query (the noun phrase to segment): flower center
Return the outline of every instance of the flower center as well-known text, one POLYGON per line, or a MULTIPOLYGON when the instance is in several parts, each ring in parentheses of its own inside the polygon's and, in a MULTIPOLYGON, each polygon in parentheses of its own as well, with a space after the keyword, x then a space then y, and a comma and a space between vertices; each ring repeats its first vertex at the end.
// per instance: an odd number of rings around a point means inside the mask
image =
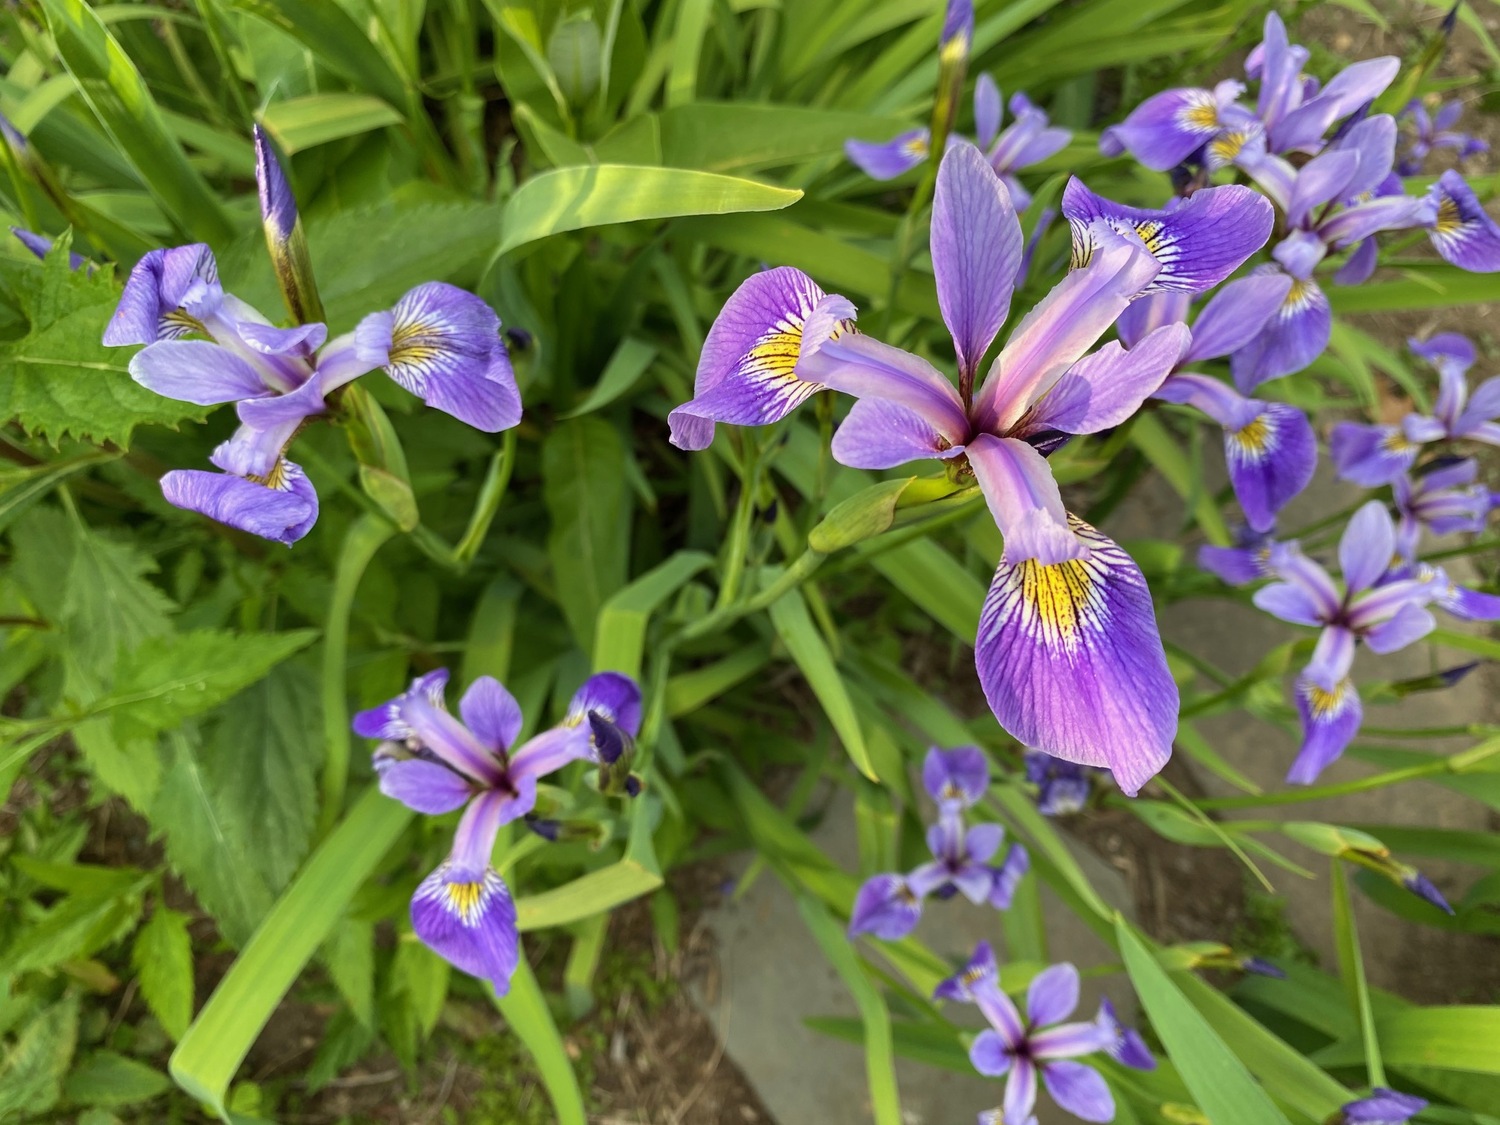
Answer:
POLYGON ((1444 195, 1438 208, 1435 231, 1440 234, 1452 234, 1459 230, 1463 224, 1457 201, 1450 196, 1444 195))

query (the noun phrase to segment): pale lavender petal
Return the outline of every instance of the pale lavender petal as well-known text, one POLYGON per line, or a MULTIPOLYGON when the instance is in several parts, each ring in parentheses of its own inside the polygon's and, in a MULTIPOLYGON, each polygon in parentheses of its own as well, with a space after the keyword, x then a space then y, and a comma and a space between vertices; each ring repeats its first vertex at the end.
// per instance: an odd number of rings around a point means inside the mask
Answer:
POLYGON ((976 428, 1002 434, 1015 425, 1038 397, 1046 391, 1098 340, 1132 299, 1144 291, 1159 270, 1158 263, 1137 244, 1105 232, 1087 265, 1073 271, 1022 319, 996 360, 977 395, 973 411, 976 428))
POLYGON ((150 251, 137 262, 128 278, 119 304, 104 333, 102 342, 107 346, 146 344, 204 330, 200 318, 217 311, 223 295, 218 283, 217 264, 207 244, 193 244, 174 248, 150 251))
POLYGON ((1391 173, 1397 136, 1395 119, 1388 114, 1378 114, 1366 118, 1349 128, 1339 140, 1339 149, 1356 152, 1359 158, 1359 169, 1346 188, 1346 199, 1356 199, 1368 193, 1375 193, 1391 173))
POLYGON ((1390 566, 1395 552, 1395 531, 1392 519, 1384 504, 1371 500, 1356 511, 1342 536, 1339 545, 1339 562, 1347 590, 1353 595, 1373 585, 1390 566))
POLYGON ((510 757, 509 776, 513 782, 523 778, 538 779, 556 771, 574 761, 588 759, 592 753, 591 731, 589 725, 585 723, 555 727, 535 735, 513 751, 510 757))
POLYGON ((874 876, 862 886, 857 894, 848 931, 850 938, 867 933, 883 940, 895 941, 905 937, 913 931, 921 917, 921 901, 908 887, 901 875, 887 874, 874 876))
POLYGON ((1004 557, 1008 565, 1018 565, 1029 559, 1046 565, 1080 558, 1087 550, 1069 525, 1058 487, 1044 456, 1023 441, 981 434, 968 446, 967 453, 972 470, 1005 541, 1004 557))
POLYGON ((1167 762, 1177 727, 1178 692, 1166 662, 1147 587, 1138 567, 1117 545, 1080 520, 1070 516, 1071 528, 1090 549, 1089 557, 1047 566, 1030 559, 1017 565, 1001 560, 981 613, 975 662, 987 699, 1002 727, 1022 744, 1073 762, 1112 769, 1117 784, 1131 796, 1167 762))
POLYGON ((1289 582, 1277 582, 1255 591, 1252 600, 1256 607, 1288 623, 1315 627, 1323 623, 1324 617, 1318 602, 1304 589, 1289 582))
POLYGON ((897 178, 926 160, 929 152, 930 136, 928 128, 920 128, 905 132, 886 142, 870 142, 851 139, 845 142, 845 152, 850 161, 872 178, 883 181, 897 178))
POLYGON ((980 1074, 989 1077, 1001 1077, 1009 1071, 1012 1061, 1012 1057, 1002 1036, 994 1030, 986 1029, 977 1036, 971 1046, 969 1055, 971 1063, 980 1074))
POLYGON ((831 388, 860 398, 873 397, 885 399, 920 413, 950 444, 962 444, 968 437, 970 427, 958 394, 952 383, 928 362, 908 352, 863 335, 847 333, 822 345, 803 365, 806 377, 817 381, 818 386, 831 388))
POLYGON ((1484 273, 1500 271, 1500 228, 1487 213, 1466 181, 1454 170, 1444 172, 1430 190, 1428 198, 1435 208, 1436 217, 1429 237, 1437 251, 1448 262, 1467 271, 1484 273))
POLYGON ((360 737, 403 742, 415 734, 406 714, 406 704, 412 696, 424 697, 433 707, 443 708, 446 687, 450 674, 446 668, 439 668, 414 679, 407 691, 376 707, 357 712, 352 719, 351 728, 360 737))
MULTIPOLYGON (((1043 127, 1026 137, 1025 143, 1016 147, 1006 168, 1017 170, 1029 167, 1048 159, 1067 147, 1073 135, 1070 130, 1059 127, 1043 127)), ((1045 126, 1048 120, 1047 116, 1037 111, 1041 124, 1045 126)), ((1017 201, 1017 209, 1023 209, 1027 204, 1017 201)))
POLYGON ((1358 61, 1345 68, 1324 86, 1317 99, 1333 104, 1333 120, 1344 117, 1380 96, 1390 85, 1400 71, 1400 59, 1394 56, 1383 56, 1358 61))
POLYGON ((1379 232, 1431 225, 1433 214, 1431 204, 1423 198, 1398 195, 1379 197, 1344 209, 1318 227, 1318 236, 1335 249, 1344 249, 1379 232))
POLYGON ((1349 151, 1329 150, 1314 158, 1299 170, 1286 209, 1286 220, 1290 227, 1302 227, 1308 225, 1308 218, 1313 210, 1327 203, 1344 198, 1346 187, 1359 171, 1360 161, 1358 153, 1349 151))
POLYGON ((1213 296, 1193 323, 1191 342, 1181 361, 1185 364, 1225 356, 1246 345, 1282 306, 1293 284, 1293 278, 1279 272, 1250 275, 1228 283, 1213 296))
POLYGON ((1040 1064, 1041 1073, 1049 1093, 1059 1106, 1084 1121, 1104 1123, 1112 1121, 1115 1114, 1115 1104, 1107 1084, 1095 1069, 1084 1064, 1067 1060, 1057 1060, 1040 1064))
POLYGON ((1414 464, 1420 447, 1406 439, 1399 428, 1392 426, 1373 426, 1341 421, 1335 425, 1330 434, 1330 452, 1340 478, 1370 488, 1395 481, 1414 464))
POLYGON ((1305 230, 1295 230, 1273 248, 1271 252, 1273 259, 1293 278, 1310 278, 1317 266, 1327 254, 1328 246, 1320 236, 1305 230))
POLYGON ((1425 340, 1410 336, 1407 341, 1409 349, 1416 355, 1431 364, 1441 372, 1450 370, 1462 374, 1477 361, 1477 352, 1472 341, 1459 332, 1436 333, 1425 340))
POLYGON ((1266 547, 1223 547, 1206 545, 1199 548, 1197 559, 1199 567, 1214 574, 1227 584, 1233 586, 1247 585, 1269 576, 1270 549, 1266 547))
POLYGON ((1349 258, 1333 273, 1333 279, 1336 284, 1346 286, 1362 284, 1372 276, 1378 264, 1378 247, 1374 238, 1367 238, 1357 244, 1349 258))
POLYGON ((270 390, 258 372, 245 360, 215 343, 199 340, 162 340, 147 347, 131 358, 129 365, 130 374, 136 382, 162 396, 199 405, 214 405, 269 394, 270 390))
POLYGON ((1038 1031, 1033 1031, 1030 1037, 1032 1057, 1041 1060, 1070 1058, 1105 1050, 1113 1044, 1115 1036, 1111 1030, 1091 1021, 1061 1024, 1038 1031))
POLYGON ((1037 975, 1032 981, 1027 993, 1027 1013, 1030 1024, 1033 1028, 1046 1026, 1067 1018, 1078 1006, 1080 979, 1076 966, 1065 962, 1050 967, 1037 975))
POLYGON ((1001 93, 993 77, 988 73, 982 73, 975 82, 974 107, 976 142, 980 149, 988 149, 998 134, 1002 117, 1002 100, 1001 93))
POLYGON ((1022 233, 1009 195, 977 148, 967 142, 951 146, 942 159, 935 188, 931 226, 931 249, 940 308, 953 337, 961 374, 973 375, 1006 316, 1023 249, 1022 233))
POLYGON ((1151 332, 1168 324, 1183 323, 1187 321, 1193 297, 1189 292, 1159 291, 1132 301, 1118 318, 1115 325, 1120 341, 1128 348, 1132 348, 1151 332))
POLYGON ((515 906, 506 884, 492 868, 465 872, 446 862, 423 881, 411 901, 411 922, 418 937, 432 950, 465 973, 491 981, 498 995, 506 994, 520 956, 515 906))
POLYGON ((1218 104, 1212 92, 1204 89, 1167 89, 1147 99, 1130 114, 1123 123, 1110 129, 1111 138, 1147 167, 1157 171, 1167 171, 1179 164, 1221 130, 1218 104))
POLYGON ((1500 377, 1493 377, 1486 380, 1477 387, 1469 398, 1467 406, 1459 415, 1454 426, 1454 436, 1467 436, 1476 431, 1485 423, 1500 417, 1500 377))
POLYGON ((419 813, 430 815, 440 815, 463 807, 474 794, 475 790, 470 781, 439 763, 417 759, 400 760, 377 756, 375 766, 381 792, 419 813))
POLYGON ((1127 351, 1116 341, 1076 362, 1038 404, 1029 420, 1037 429, 1054 429, 1073 434, 1090 434, 1119 425, 1135 413, 1174 368, 1192 338, 1187 325, 1173 324, 1158 329, 1127 351))
POLYGON ((1450 614, 1460 620, 1489 622, 1500 620, 1500 595, 1487 594, 1450 583, 1436 601, 1450 614))
POLYGON ((1272 574, 1297 586, 1307 593, 1318 610, 1318 616, 1324 620, 1331 620, 1338 612, 1342 599, 1336 586, 1324 567, 1307 557, 1295 542, 1272 545, 1270 563, 1272 574))
POLYGON ((832 456, 838 463, 852 468, 875 470, 889 468, 916 460, 956 456, 964 447, 953 445, 923 414, 887 399, 871 397, 857 401, 834 434, 831 445, 832 456))
POLYGON ((1315 472, 1317 456, 1316 435, 1307 417, 1295 407, 1280 403, 1264 404, 1257 417, 1244 427, 1225 431, 1226 460, 1233 489, 1251 528, 1259 533, 1271 530, 1281 509, 1307 487, 1315 472))
POLYGON ((1096 1023, 1106 1034, 1108 1041, 1104 1049, 1110 1056, 1123 1065, 1135 1069, 1146 1071, 1155 1070, 1157 1063, 1138 1031, 1123 1024, 1119 1019, 1112 1003, 1107 996, 1102 998, 1096 1023))
POLYGON ((1188 372, 1173 375, 1162 384, 1152 397, 1162 401, 1190 405, 1229 430, 1239 430, 1250 425, 1258 416, 1266 404, 1247 398, 1220 380, 1207 375, 1188 372))
POLYGON ((282 461, 270 483, 255 482, 236 475, 198 470, 174 470, 163 475, 160 482, 164 498, 176 507, 199 513, 224 524, 263 538, 289 545, 304 537, 316 521, 318 514, 318 495, 298 465, 282 461))
POLYGON ((1403 1094, 1385 1087, 1374 1087, 1370 1096, 1345 1104, 1341 1111, 1347 1125, 1403 1125, 1429 1104, 1425 1099, 1411 1095, 1403 1094))
POLYGON ((506 752, 519 734, 523 721, 520 707, 512 694, 492 676, 481 676, 472 683, 460 700, 459 709, 462 721, 479 739, 493 750, 506 752))
POLYGON ((1116 203, 1090 192, 1075 176, 1064 190, 1061 207, 1073 230, 1075 266, 1086 263, 1097 248, 1097 231, 1102 228, 1140 241, 1163 267, 1152 283, 1153 288, 1203 292, 1222 282, 1267 242, 1272 230, 1275 212, 1270 202, 1251 188, 1240 185, 1203 188, 1171 210, 1149 210, 1116 203))
POLYGON ((1036 1103, 1038 1088, 1038 1067, 1030 1058, 1017 1058, 1007 1081, 1002 1106, 1005 1125, 1030 1125, 1034 1120, 1031 1115, 1036 1103))
POLYGON ((1242 392, 1249 393, 1264 382, 1303 370, 1325 350, 1331 337, 1332 316, 1327 297, 1313 280, 1295 279, 1280 309, 1272 316, 1254 339, 1231 356, 1231 367, 1236 385, 1242 392))
POLYGON ((982 798, 989 785, 989 763, 983 751, 978 746, 966 746, 948 750, 931 747, 924 759, 922 774, 924 788, 936 802, 955 802, 961 808, 971 807, 982 798))
POLYGON ((1008 850, 1005 858, 1000 865, 992 869, 993 881, 988 901, 991 906, 1003 910, 1009 908, 1019 883, 1030 868, 1029 854, 1025 847, 1019 844, 1013 844, 1008 850))
MULTIPOLYGON (((968 859, 977 864, 987 863, 996 853, 1003 842, 1005 831, 1002 825, 990 822, 971 825, 966 834, 964 844, 968 859)), ((988 892, 989 879, 987 875, 985 888, 988 892)))
POLYGON ((1300 677, 1296 689, 1297 705, 1303 728, 1303 743, 1286 779, 1292 784, 1312 784, 1328 765, 1338 758, 1357 734, 1362 718, 1362 705, 1358 694, 1351 681, 1343 680, 1329 691, 1309 678, 1300 677))
POLYGON ((1437 622, 1431 613, 1418 605, 1406 604, 1388 620, 1364 633, 1365 644, 1375 653, 1386 654, 1397 651, 1425 637, 1436 628, 1437 622))

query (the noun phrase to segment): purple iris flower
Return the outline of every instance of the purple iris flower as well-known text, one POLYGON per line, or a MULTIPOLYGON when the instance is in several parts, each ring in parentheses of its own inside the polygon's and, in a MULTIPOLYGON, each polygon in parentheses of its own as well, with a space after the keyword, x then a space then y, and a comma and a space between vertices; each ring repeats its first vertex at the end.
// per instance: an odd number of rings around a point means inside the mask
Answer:
POLYGON ((931 894, 943 900, 960 892, 974 904, 987 903, 998 909, 1006 909, 1029 865, 1029 856, 1022 845, 1012 845, 1001 864, 990 865, 1005 839, 1002 825, 981 822, 965 829, 963 813, 981 798, 988 785, 988 764, 980 748, 970 746, 947 751, 932 747, 924 761, 923 780, 927 792, 939 805, 939 819, 928 830, 927 843, 934 859, 906 875, 882 874, 870 878, 859 890, 851 915, 849 936, 868 933, 884 940, 898 940, 910 934, 920 920, 923 901, 931 894))
POLYGON ((1170 271, 1174 288, 1215 285, 1261 245, 1269 230, 1270 206, 1247 188, 1227 187, 1202 191, 1165 221, 1070 217, 1088 241, 1086 260, 1021 320, 975 392, 978 369, 1006 318, 1024 249, 1013 202, 977 147, 959 142, 943 158, 935 188, 931 239, 939 302, 958 360, 959 388, 926 360, 848 330, 855 310, 843 297, 827 295, 798 270, 775 270, 750 278, 731 297, 708 335, 692 400, 671 413, 672 439, 680 448, 699 449, 711 442, 713 423, 763 424, 778 420, 820 389, 840 390, 859 398, 831 443, 834 459, 854 468, 881 469, 932 457, 973 473, 1005 538, 1005 551, 981 614, 975 658, 982 685, 1000 724, 1020 742, 1067 759, 1109 768, 1125 793, 1134 794, 1168 758, 1176 728, 1177 690, 1167 667, 1144 578, 1120 547, 1066 511, 1044 455, 1076 434, 1096 433, 1124 422, 1175 366, 1191 337, 1182 324, 1160 327, 1128 351, 1116 342, 1086 354, 1133 299, 1170 271), (1164 269, 1150 247, 1174 260, 1164 269))
POLYGON ((599 758, 601 729, 635 737, 640 723, 640 691, 632 678, 616 673, 602 673, 587 680, 572 699, 565 721, 511 751, 523 723, 520 708, 513 696, 493 677, 479 677, 465 692, 456 718, 447 711, 443 697, 449 674, 441 669, 415 679, 407 692, 354 718, 353 730, 363 737, 382 740, 373 757, 382 792, 422 814, 439 815, 464 808, 448 858, 420 884, 411 902, 411 920, 417 936, 435 952, 466 973, 492 981, 497 994, 506 993, 519 956, 515 907, 509 890, 490 862, 499 827, 529 813, 535 805, 538 779, 576 760, 599 758))
POLYGON ((1426 1100, 1412 1095, 1403 1094, 1385 1087, 1375 1087, 1369 1097, 1350 1102, 1341 1107, 1341 1121, 1347 1125, 1404 1125, 1429 1104, 1426 1100))
POLYGON ((1409 413, 1399 425, 1372 425, 1344 422, 1335 425, 1330 435, 1330 451, 1340 477, 1369 488, 1391 482, 1414 465, 1421 446, 1432 441, 1469 439, 1500 446, 1500 376, 1485 381, 1470 395, 1465 374, 1476 359, 1475 346, 1465 337, 1456 333, 1440 333, 1425 341, 1408 339, 1412 352, 1432 364, 1439 373, 1439 390, 1432 416, 1409 413))
POLYGON ((1036 802, 1038 811, 1045 816, 1060 816, 1079 812, 1086 806, 1092 787, 1092 778, 1105 772, 1060 759, 1040 751, 1027 749, 1023 755, 1026 780, 1038 786, 1036 802))
POLYGON ((1118 1018, 1113 1003, 1103 996, 1096 1022, 1110 1034, 1111 1042, 1104 1048, 1107 1053, 1123 1066, 1145 1071, 1154 1070, 1157 1064, 1153 1055, 1137 1030, 1122 1023, 1118 1018))
POLYGON ((1297 679, 1296 696, 1303 729, 1303 744, 1286 780, 1308 785, 1341 754, 1358 731, 1362 716, 1361 700, 1349 674, 1358 640, 1380 654, 1392 653, 1422 638, 1437 625, 1427 608, 1437 592, 1431 582, 1412 577, 1392 577, 1390 569, 1396 550, 1396 531, 1389 514, 1379 501, 1369 501, 1354 514, 1341 539, 1338 551, 1344 589, 1342 593, 1326 570, 1292 545, 1283 545, 1273 552, 1271 568, 1278 581, 1255 592, 1254 605, 1289 623, 1317 627, 1322 630, 1311 661, 1297 679))
POLYGON ((1479 464, 1471 457, 1440 465, 1415 478, 1403 474, 1392 483, 1398 518, 1397 551, 1405 560, 1414 560, 1417 546, 1424 529, 1437 536, 1463 532, 1478 533, 1485 529, 1490 512, 1500 505, 1500 495, 1477 481, 1479 464))
MULTIPOLYGON (((976 142, 1010 192, 1016 211, 1025 211, 1032 198, 1014 174, 1053 155, 1070 143, 1071 131, 1051 126, 1048 115, 1021 93, 1013 95, 1008 105, 1014 121, 1002 131, 1003 103, 1000 90, 989 73, 979 75, 974 94, 976 142)), ((904 132, 886 143, 849 140, 845 146, 847 157, 870 176, 880 180, 894 179, 922 163, 929 156, 930 130, 923 128, 904 132)))
POLYGON ((1152 96, 1138 106, 1121 124, 1107 128, 1101 133, 1100 148, 1107 156, 1128 152, 1143 165, 1157 171, 1169 171, 1226 134, 1247 133, 1260 127, 1253 114, 1237 103, 1246 87, 1231 79, 1217 84, 1212 90, 1197 88, 1173 88, 1152 96))
MULTIPOLYGON (((1230 355, 1258 334, 1265 322, 1282 307, 1293 280, 1275 273, 1250 275, 1227 284, 1208 302, 1193 325, 1191 342, 1174 371, 1152 397, 1193 406, 1223 426, 1226 461, 1231 483, 1252 530, 1269 532, 1281 508, 1303 490, 1311 480, 1317 461, 1316 436, 1305 414, 1290 405, 1247 398, 1213 376, 1195 373, 1190 369, 1201 361, 1230 355)), ((1121 316, 1118 327, 1122 341, 1129 347, 1158 325, 1186 321, 1189 294, 1161 293, 1139 299, 1121 316)))
POLYGON ((1431 114, 1421 99, 1413 99, 1402 111, 1399 117, 1404 145, 1397 171, 1402 176, 1416 176, 1422 173, 1428 157, 1434 150, 1451 149, 1460 160, 1489 151, 1489 145, 1483 139, 1451 129, 1463 112, 1463 104, 1457 100, 1439 103, 1431 114))
POLYGON ((1062 1023, 1074 1011, 1079 1001, 1079 973, 1071 963, 1053 965, 1036 976, 1028 989, 1025 1017, 1000 987, 998 970, 990 944, 981 941, 964 971, 938 985, 934 998, 976 1003, 990 1025, 972 1042, 969 1059, 979 1073, 988 1077, 1007 1076, 1002 1106, 979 1117, 980 1125, 1028 1125, 1037 1101, 1039 1079, 1059 1107, 1088 1122, 1110 1122, 1116 1107, 1107 1085, 1095 1069, 1074 1060, 1083 1055, 1120 1050, 1120 1038, 1111 1024, 1104 1021, 1062 1023))

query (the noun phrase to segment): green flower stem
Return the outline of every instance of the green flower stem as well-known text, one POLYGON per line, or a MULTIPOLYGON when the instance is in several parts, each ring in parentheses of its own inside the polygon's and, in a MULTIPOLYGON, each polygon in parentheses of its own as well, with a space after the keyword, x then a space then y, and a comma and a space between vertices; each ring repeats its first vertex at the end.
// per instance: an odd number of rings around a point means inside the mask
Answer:
POLYGON ((695 639, 718 632, 741 618, 765 609, 810 578, 827 556, 809 548, 772 584, 759 593, 737 604, 718 608, 685 627, 666 643, 673 648, 695 639))

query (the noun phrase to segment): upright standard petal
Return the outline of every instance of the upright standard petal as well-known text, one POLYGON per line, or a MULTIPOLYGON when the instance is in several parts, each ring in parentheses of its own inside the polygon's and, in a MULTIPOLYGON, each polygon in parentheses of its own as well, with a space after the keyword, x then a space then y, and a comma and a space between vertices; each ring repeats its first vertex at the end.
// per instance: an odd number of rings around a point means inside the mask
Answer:
POLYGON ((994 908, 1002 910, 1008 909, 1012 903, 1015 892, 1030 866, 1029 853, 1023 845, 1013 844, 1008 850, 1004 861, 998 866, 992 869, 993 879, 988 901, 994 908))
POLYGON ((1338 758, 1357 734, 1362 718, 1362 703, 1352 681, 1345 679, 1327 689, 1308 677, 1304 676, 1297 679, 1296 700, 1303 731, 1302 745, 1286 779, 1291 784, 1312 784, 1329 764, 1338 758))
POLYGON ((707 336, 695 376, 694 399, 670 412, 671 442, 680 448, 690 450, 705 449, 712 441, 715 422, 756 425, 779 421, 823 386, 802 376, 798 366, 833 334, 832 330, 813 335, 803 329, 819 307, 852 320, 855 310, 841 297, 828 306, 828 296, 804 272, 788 267, 780 267, 751 276, 736 289, 718 315, 707 336))
POLYGON ((1263 196, 1246 186, 1232 185, 1200 189, 1174 209, 1155 210, 1132 207, 1110 201, 1090 191, 1075 176, 1063 191, 1062 210, 1073 231, 1073 268, 1086 264, 1097 249, 1099 228, 1139 240, 1162 266, 1151 288, 1203 292, 1223 281, 1268 241, 1274 220, 1274 208, 1263 196))
POLYGON ((179 508, 195 512, 259 537, 289 545, 304 537, 316 522, 319 508, 316 491, 298 466, 282 459, 265 480, 253 480, 231 474, 196 470, 174 470, 163 475, 160 482, 165 500, 179 508))
POLYGON ((1430 231, 1430 238, 1437 252, 1450 263, 1470 272, 1495 272, 1500 269, 1500 227, 1487 213, 1475 194, 1458 172, 1450 170, 1443 173, 1429 191, 1428 201, 1435 207, 1435 219, 1430 231))
POLYGON ((991 708, 1004 728, 1021 743, 1067 760, 1111 769, 1119 786, 1133 796, 1169 759, 1177 725, 1178 691, 1168 668, 1144 577, 1131 558, 1112 541, 1071 515, 1071 528, 1089 548, 1089 556, 1047 566, 1034 560, 1000 563, 982 611, 976 649, 977 670, 991 708))
POLYGON ((1346 588, 1352 596, 1372 586, 1391 565, 1395 554, 1395 527, 1384 503, 1372 500, 1361 506, 1350 520, 1340 540, 1338 556, 1346 588))
POLYGON ((1332 313, 1326 296, 1313 279, 1294 279, 1279 310, 1273 314, 1255 338, 1231 355, 1231 368, 1236 386, 1244 393, 1249 393, 1264 382, 1303 370, 1326 349, 1332 333, 1332 313))
POLYGON ((1076 966, 1065 962, 1051 966, 1037 975, 1032 981, 1027 993, 1027 1015, 1032 1029, 1056 1023, 1070 1016, 1077 1006, 1080 993, 1080 979, 1076 966))
POLYGON ((976 81, 974 93, 975 136, 978 147, 982 150, 987 150, 998 135, 1003 114, 1001 93, 993 77, 988 72, 980 74, 976 81))
POLYGON ((901 133, 887 142, 871 142, 852 139, 845 142, 845 152, 850 161, 872 178, 883 181, 897 178, 926 160, 929 152, 930 136, 928 128, 920 128, 901 133))
POLYGON ((495 367, 496 353, 504 349, 498 316, 480 297, 446 283, 432 282, 417 286, 402 297, 391 311, 368 315, 356 329, 356 341, 361 357, 372 366, 383 368, 394 381, 433 406, 484 432, 497 432, 514 426, 520 419, 518 398, 495 367))
POLYGON ((1156 330, 1127 351, 1117 342, 1111 342, 1073 365, 1023 422, 1020 432, 1053 429, 1073 434, 1090 434, 1119 425, 1138 411, 1145 400, 1158 390, 1176 365, 1192 337, 1185 324, 1168 324, 1156 330))
POLYGON ((490 676, 479 676, 468 688, 460 701, 459 710, 463 723, 484 743, 496 751, 507 751, 520 733, 523 720, 521 709, 514 697, 498 680, 490 676))
POLYGON ((964 141, 951 146, 941 162, 935 189, 931 225, 931 249, 940 308, 954 340, 962 384, 970 385, 980 362, 1005 319, 1024 250, 1022 234, 1010 196, 978 149, 964 141))

